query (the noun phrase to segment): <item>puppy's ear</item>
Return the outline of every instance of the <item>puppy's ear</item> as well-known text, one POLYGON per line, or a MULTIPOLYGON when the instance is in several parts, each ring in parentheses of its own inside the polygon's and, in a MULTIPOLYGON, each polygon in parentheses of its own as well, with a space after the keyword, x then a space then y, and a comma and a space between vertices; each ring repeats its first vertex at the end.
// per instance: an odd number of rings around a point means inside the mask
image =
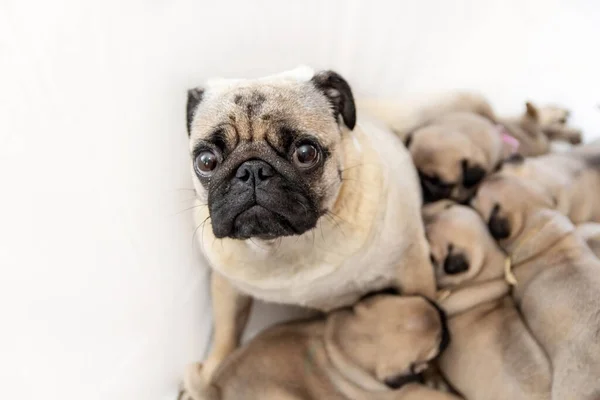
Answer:
POLYGON ((195 110, 202 100, 204 93, 204 88, 196 88, 188 90, 187 103, 187 123, 188 137, 191 133, 191 126, 195 110))
POLYGON ((511 230, 510 223, 507 218, 499 215, 500 209, 499 204, 495 204, 492 210, 488 223, 488 227, 490 232, 493 237, 497 240, 507 239, 511 235, 511 230))
POLYGON ((328 99, 333 108, 334 116, 337 120, 339 115, 341 115, 345 124, 350 130, 354 129, 356 122, 356 109, 353 95, 350 87, 346 80, 334 71, 321 71, 312 78, 313 83, 328 99))
POLYGON ((486 175, 486 171, 478 165, 473 166, 469 166, 467 159, 462 159, 461 163, 463 171, 463 186, 466 188, 471 188, 479 184, 483 179, 486 175))
POLYGON ((534 104, 530 102, 526 102, 526 115, 531 118, 535 121, 539 121, 539 112, 537 108, 534 104))

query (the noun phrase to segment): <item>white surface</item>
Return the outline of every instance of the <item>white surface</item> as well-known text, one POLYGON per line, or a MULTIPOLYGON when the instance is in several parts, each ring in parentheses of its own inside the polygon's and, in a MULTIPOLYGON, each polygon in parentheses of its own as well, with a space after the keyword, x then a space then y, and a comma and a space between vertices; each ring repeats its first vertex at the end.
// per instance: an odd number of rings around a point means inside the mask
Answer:
POLYGON ((1 0, 0 5, 0 257, 0 312, 3 317, 0 345, 0 399, 164 400, 172 396, 184 363, 201 358, 208 341, 209 318, 205 271, 192 244, 192 224, 186 211, 192 194, 188 176, 184 114, 185 90, 211 76, 252 77, 287 69, 301 63, 336 69, 349 79, 356 92, 389 96, 457 87, 480 89, 503 111, 518 111, 524 99, 558 102, 573 108, 575 121, 591 136, 600 134, 600 113, 595 107, 600 101, 600 54, 596 48, 600 32, 600 5, 593 0, 403 1, 145 1, 45 1, 1 0))

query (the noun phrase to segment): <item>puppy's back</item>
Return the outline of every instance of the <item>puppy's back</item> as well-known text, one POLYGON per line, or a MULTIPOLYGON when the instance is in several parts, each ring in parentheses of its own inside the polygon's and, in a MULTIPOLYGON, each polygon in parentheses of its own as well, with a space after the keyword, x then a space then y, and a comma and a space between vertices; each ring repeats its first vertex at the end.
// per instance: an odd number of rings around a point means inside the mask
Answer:
POLYGON ((288 395, 292 398, 307 398, 306 388, 312 386, 308 380, 312 380, 311 375, 320 374, 317 365, 315 343, 319 341, 324 332, 324 324, 322 320, 313 319, 286 323, 270 328, 259 335, 232 354, 216 372, 212 382, 211 391, 219 394, 213 400, 245 400, 253 398, 269 400, 285 399, 288 395))

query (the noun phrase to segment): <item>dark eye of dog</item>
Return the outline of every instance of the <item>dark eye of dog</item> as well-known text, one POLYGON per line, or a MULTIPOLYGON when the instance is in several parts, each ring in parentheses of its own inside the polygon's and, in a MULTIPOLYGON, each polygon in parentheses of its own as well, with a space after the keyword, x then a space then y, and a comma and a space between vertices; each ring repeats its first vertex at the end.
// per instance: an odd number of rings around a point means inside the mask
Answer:
POLYGON ((319 151, 316 146, 309 143, 305 143, 297 146, 294 152, 293 156, 293 160, 296 165, 301 168, 309 168, 313 166, 318 162, 319 158, 319 151))
POLYGON ((201 175, 206 176, 210 175, 216 168, 218 164, 218 159, 216 154, 210 150, 204 150, 197 155, 195 159, 194 165, 197 173, 201 175))

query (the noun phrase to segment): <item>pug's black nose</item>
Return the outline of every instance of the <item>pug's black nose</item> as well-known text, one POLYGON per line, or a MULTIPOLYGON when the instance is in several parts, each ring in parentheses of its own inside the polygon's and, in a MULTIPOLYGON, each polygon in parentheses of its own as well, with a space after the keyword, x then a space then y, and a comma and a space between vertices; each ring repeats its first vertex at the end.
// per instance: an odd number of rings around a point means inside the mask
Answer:
POLYGON ((236 178, 241 181, 248 184, 257 184, 266 181, 275 175, 274 169, 267 163, 261 160, 250 160, 241 164, 238 168, 235 175, 236 178))
POLYGON ((469 267, 468 262, 463 254, 459 253, 457 254, 451 254, 445 259, 444 266, 444 271, 448 274, 456 274, 467 271, 469 267))

